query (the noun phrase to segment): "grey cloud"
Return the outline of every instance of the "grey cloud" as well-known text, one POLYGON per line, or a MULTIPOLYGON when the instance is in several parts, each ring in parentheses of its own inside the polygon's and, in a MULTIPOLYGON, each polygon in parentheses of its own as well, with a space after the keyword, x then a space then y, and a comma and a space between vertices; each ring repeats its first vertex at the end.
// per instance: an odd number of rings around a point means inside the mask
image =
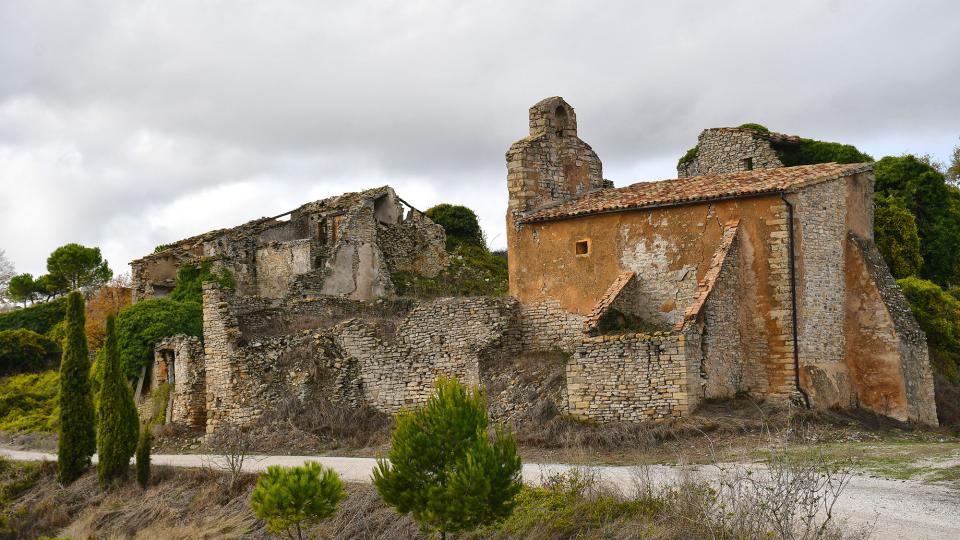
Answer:
POLYGON ((23 270, 38 271, 51 248, 72 240, 104 245, 115 269, 170 236, 201 232, 195 228, 258 217, 306 200, 307 193, 330 193, 385 183, 404 184, 425 206, 447 200, 477 207, 491 238, 502 234, 505 197, 503 154, 510 142, 526 134, 526 108, 544 96, 563 95, 577 108, 581 135, 600 153, 608 176, 620 183, 673 176, 672 164, 705 127, 760 121, 775 130, 887 149, 881 141, 940 140, 942 145, 927 150, 944 156, 958 135, 960 73, 958 19, 960 4, 953 2, 671 2, 667 3, 507 2, 359 2, 322 4, 311 2, 13 2, 0 5, 0 188, 0 244, 23 270), (263 191, 259 198, 244 192, 252 186, 263 191))

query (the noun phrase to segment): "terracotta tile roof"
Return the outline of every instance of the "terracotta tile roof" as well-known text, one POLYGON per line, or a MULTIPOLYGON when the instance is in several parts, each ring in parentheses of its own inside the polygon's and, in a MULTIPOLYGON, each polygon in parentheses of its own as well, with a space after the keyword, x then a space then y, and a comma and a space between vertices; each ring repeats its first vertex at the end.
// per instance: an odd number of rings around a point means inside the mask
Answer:
POLYGON ((737 198, 797 189, 810 185, 866 171, 872 170, 872 163, 850 164, 825 163, 820 164, 705 175, 688 178, 636 183, 622 188, 598 190, 586 194, 577 199, 539 210, 519 220, 524 223, 566 218, 589 214, 611 212, 648 207, 681 205, 720 199, 737 198))
POLYGON ((613 304, 621 292, 635 275, 633 271, 627 271, 620 273, 594 307, 584 322, 584 332, 588 333, 593 331, 597 326, 600 320, 609 307, 613 304))

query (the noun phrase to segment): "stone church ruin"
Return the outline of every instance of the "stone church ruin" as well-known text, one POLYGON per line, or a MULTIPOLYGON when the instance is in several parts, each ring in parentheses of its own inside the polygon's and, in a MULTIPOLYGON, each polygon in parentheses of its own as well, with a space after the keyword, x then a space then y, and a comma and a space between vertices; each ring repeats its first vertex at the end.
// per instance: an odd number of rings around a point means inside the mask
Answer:
POLYGON ((307 404, 320 399, 352 407, 368 405, 388 414, 426 401, 438 376, 447 375, 487 388, 491 412, 499 419, 520 418, 539 402, 551 401, 559 412, 597 421, 643 421, 687 416, 704 400, 746 393, 818 407, 862 407, 902 420, 936 425, 932 375, 925 339, 873 242, 872 164, 783 166, 776 151, 794 139, 740 127, 704 130, 696 155, 677 168, 680 178, 616 188, 603 177, 601 159, 578 135, 575 110, 556 96, 529 108, 529 133, 507 151, 509 297, 416 298, 398 296, 390 275, 398 271, 434 277, 447 265, 444 231, 385 187, 309 203, 287 214, 185 239, 132 263, 136 300, 169 293, 178 267, 205 259, 234 276, 235 289, 203 284, 203 339, 175 335, 156 345, 155 361, 139 386, 172 385, 167 420, 212 432, 225 423, 248 425, 288 398, 307 404))

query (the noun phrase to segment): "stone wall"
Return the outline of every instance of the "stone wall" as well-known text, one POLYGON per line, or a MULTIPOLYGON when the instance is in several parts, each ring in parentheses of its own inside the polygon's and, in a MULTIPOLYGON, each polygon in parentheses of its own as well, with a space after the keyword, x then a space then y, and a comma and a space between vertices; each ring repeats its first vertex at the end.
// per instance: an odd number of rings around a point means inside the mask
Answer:
POLYGON ((844 255, 847 233, 846 218, 846 178, 813 185, 800 191, 794 199, 796 255, 796 271, 799 325, 799 353, 805 388, 816 406, 849 406, 851 402, 849 378, 844 360, 845 281, 846 270, 844 255))
POLYGON ((155 345, 154 362, 152 369, 152 389, 156 389, 162 383, 170 383, 170 399, 167 409, 167 421, 200 429, 206 425, 206 384, 205 363, 203 347, 199 338, 181 334, 164 339, 155 345))
MULTIPOLYGON (((691 390, 695 395, 698 389, 691 387, 691 382, 696 381, 699 374, 698 352, 686 350, 691 346, 695 348, 699 338, 689 339, 682 334, 657 333, 652 335, 644 334, 631 334, 589 337, 583 339, 567 365, 567 388, 569 413, 578 417, 606 422, 619 421, 641 421, 684 416, 691 411, 691 390)), ((700 400, 694 395, 693 405, 700 400)))
POLYGON ((777 134, 766 134, 755 130, 740 128, 713 128, 702 131, 699 136, 696 156, 691 160, 677 165, 678 178, 683 178, 707 174, 715 174, 758 169, 774 168, 783 166, 770 139, 791 140, 795 138, 777 134))
POLYGON ((311 239, 283 242, 275 241, 257 248, 256 257, 257 288, 259 296, 271 298, 282 298, 288 293, 296 275, 311 271, 312 261, 311 239))
POLYGON ((540 303, 527 305, 520 305, 519 330, 522 349, 526 351, 543 351, 560 350, 569 352, 575 349, 584 331, 585 316, 570 313, 562 309, 556 300, 548 300, 540 303))
POLYGON ((394 336, 378 336, 374 328, 359 319, 345 323, 339 330, 337 339, 345 355, 358 360, 364 395, 368 403, 385 412, 393 412, 425 402, 432 392, 438 376, 450 376, 472 385, 480 384, 481 364, 498 356, 518 352, 512 333, 517 301, 506 298, 472 297, 438 299, 418 304, 397 327, 394 336))
POLYGON ((731 397, 737 393, 748 389, 745 374, 743 339, 740 335, 744 316, 741 300, 741 278, 740 244, 734 240, 724 255, 719 267, 719 271, 703 307, 701 348, 703 356, 703 367, 702 372, 705 398, 720 398, 731 397))

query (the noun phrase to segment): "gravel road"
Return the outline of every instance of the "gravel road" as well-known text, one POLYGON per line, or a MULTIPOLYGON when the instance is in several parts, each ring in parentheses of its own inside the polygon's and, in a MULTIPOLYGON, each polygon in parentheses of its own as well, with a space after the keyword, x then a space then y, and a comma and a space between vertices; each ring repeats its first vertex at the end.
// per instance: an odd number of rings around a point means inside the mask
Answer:
MULTIPOLYGON (((836 512, 854 527, 875 522, 872 538, 880 540, 895 540, 960 539, 960 491, 941 485, 931 485, 916 481, 903 481, 857 475, 853 477, 836 506, 836 512)), ((370 458, 309 456, 265 456, 255 455, 247 458, 243 469, 250 471, 261 471, 272 465, 297 466, 308 460, 316 461, 337 471, 346 482, 369 482, 371 471, 377 461, 370 458)), ((222 456, 190 455, 152 455, 152 463, 180 467, 217 467, 224 462, 222 456)), ((633 489, 637 468, 618 466, 590 466, 604 481, 626 489, 633 489)), ((530 484, 537 484, 545 474, 567 471, 578 466, 559 464, 528 464, 523 465, 523 480, 530 484)), ((680 476, 680 470, 675 467, 654 465, 645 468, 645 474, 654 484, 674 481, 680 476)), ((0 448, 0 455, 16 460, 35 461, 56 459, 55 454, 0 448)), ((705 469, 702 474, 711 475, 710 471, 705 469)))

